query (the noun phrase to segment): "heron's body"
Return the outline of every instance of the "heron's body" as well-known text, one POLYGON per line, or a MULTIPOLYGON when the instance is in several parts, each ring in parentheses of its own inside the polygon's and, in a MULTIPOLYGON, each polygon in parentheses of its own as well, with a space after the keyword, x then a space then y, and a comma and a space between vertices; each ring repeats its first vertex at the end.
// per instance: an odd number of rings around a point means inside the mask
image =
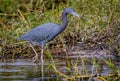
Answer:
POLYGON ((18 39, 21 40, 26 40, 34 44, 35 45, 39 45, 37 46, 42 45, 40 46, 44 47, 45 43, 50 41, 55 38, 58 34, 62 32, 62 31, 59 30, 60 26, 59 28, 59 25, 52 23, 45 23, 47 24, 43 24, 39 26, 38 26, 27 32, 18 39))
MULTIPOLYGON (((72 8, 65 8, 62 14, 62 24, 60 25, 58 25, 54 23, 46 23, 36 27, 27 32, 18 39, 20 40, 24 40, 28 41, 33 44, 35 45, 39 45, 43 48, 41 49, 44 49, 45 44, 50 41, 52 40, 63 31, 64 31, 67 26, 68 22, 67 18, 67 14, 70 14, 68 13, 78 16, 80 16, 76 13, 75 12, 72 8)), ((35 59, 36 59, 38 54, 37 54, 35 51, 36 55, 35 59)), ((42 59, 41 61, 43 60, 41 56, 41 60, 42 59)), ((42 52, 43 54, 43 51, 42 52)))

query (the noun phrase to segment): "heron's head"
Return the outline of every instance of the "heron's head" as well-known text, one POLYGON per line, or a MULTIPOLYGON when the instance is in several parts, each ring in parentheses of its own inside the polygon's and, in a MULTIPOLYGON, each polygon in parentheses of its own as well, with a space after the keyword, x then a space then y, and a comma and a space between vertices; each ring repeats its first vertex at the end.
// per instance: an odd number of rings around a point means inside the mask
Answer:
POLYGON ((62 11, 65 12, 67 14, 71 14, 75 16, 79 17, 81 16, 77 13, 75 11, 73 8, 66 8, 62 11))

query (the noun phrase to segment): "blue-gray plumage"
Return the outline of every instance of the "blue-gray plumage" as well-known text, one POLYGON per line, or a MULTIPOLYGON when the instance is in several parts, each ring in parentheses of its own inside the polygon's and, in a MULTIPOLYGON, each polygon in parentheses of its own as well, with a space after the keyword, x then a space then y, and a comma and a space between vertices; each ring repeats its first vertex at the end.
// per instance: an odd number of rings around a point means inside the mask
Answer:
MULTIPOLYGON (((58 35, 62 32, 64 31, 67 26, 68 22, 67 18, 67 14, 72 14, 76 16, 81 17, 73 10, 75 9, 69 8, 65 8, 62 13, 62 24, 60 25, 58 25, 54 23, 46 23, 36 27, 27 32, 18 39, 20 40, 24 40, 28 41, 33 44, 36 45, 41 46, 42 47, 41 54, 41 61, 43 64, 43 50, 46 43, 52 40, 58 35)), ((36 55, 37 56, 33 57, 33 61, 36 61, 38 59, 38 55, 34 48, 32 46, 31 44, 31 46, 36 54, 36 55)))

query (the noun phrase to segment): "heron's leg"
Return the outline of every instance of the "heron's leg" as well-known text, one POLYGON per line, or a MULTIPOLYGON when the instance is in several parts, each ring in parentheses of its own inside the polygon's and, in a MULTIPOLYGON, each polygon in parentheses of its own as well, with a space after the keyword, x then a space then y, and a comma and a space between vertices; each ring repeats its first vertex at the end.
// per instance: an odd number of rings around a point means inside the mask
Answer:
POLYGON ((41 76, 42 80, 40 81, 44 81, 44 64, 41 64, 41 76))
POLYGON ((41 63, 44 64, 43 57, 44 48, 42 48, 41 51, 41 63))
POLYGON ((36 55, 32 58, 32 62, 36 62, 34 61, 38 60, 38 54, 30 42, 31 49, 32 48, 36 55))

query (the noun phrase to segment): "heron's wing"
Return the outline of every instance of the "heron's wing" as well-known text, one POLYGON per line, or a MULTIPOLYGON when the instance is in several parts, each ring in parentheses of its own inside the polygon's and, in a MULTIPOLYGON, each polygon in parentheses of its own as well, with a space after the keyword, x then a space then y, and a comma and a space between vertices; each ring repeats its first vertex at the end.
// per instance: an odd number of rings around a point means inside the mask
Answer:
POLYGON ((42 25, 41 25, 34 28, 26 33, 20 37, 20 40, 26 40, 34 42, 40 42, 46 39, 50 36, 53 31, 52 30, 59 25, 52 23, 47 23, 42 25))

